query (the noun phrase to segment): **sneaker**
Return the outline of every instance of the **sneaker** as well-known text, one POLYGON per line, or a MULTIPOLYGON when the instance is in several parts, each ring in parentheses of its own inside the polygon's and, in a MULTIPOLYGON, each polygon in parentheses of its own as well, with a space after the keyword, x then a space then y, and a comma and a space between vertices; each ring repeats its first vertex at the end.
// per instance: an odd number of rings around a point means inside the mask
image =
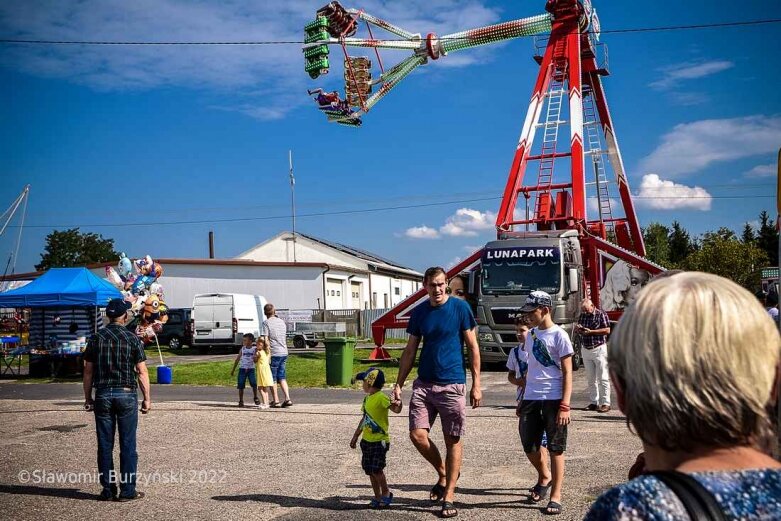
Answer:
POLYGON ((585 411, 596 411, 598 408, 597 404, 593 403, 592 403, 582 409, 585 411))
POLYGON ((265 403, 261 403, 259 406, 260 409, 268 409, 269 407, 269 405, 265 403))
POLYGON ((597 408, 597 412, 602 413, 606 413, 610 411, 611 409, 610 405, 604 404, 602 405, 601 405, 597 408))
POLYGON ((289 399, 285 401, 281 404, 281 407, 289 407, 293 405, 293 402, 289 399))
POLYGON ((260 402, 259 398, 254 398, 254 404, 257 406, 259 406, 261 402, 260 402))
POLYGON ((238 403, 238 407, 244 407, 244 403, 243 401, 239 401, 238 403))
POLYGON ((119 496, 117 500, 117 501, 122 502, 130 501, 134 500, 141 499, 146 496, 144 492, 136 491, 135 495, 131 497, 127 497, 119 496))

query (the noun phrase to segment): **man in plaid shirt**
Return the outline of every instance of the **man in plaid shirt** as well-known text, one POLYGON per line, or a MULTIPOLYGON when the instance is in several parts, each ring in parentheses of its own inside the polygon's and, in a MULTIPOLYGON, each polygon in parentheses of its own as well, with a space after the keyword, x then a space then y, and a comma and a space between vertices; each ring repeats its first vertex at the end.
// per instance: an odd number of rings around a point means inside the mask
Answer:
POLYGON ((113 299, 107 304, 106 313, 110 323, 91 337, 84 353, 83 387, 85 399, 85 410, 94 411, 98 443, 97 458, 99 477, 102 489, 99 499, 124 501, 138 499, 144 496, 143 492, 136 491, 137 455, 136 448, 136 435, 138 420, 137 386, 141 388, 143 396, 141 411, 145 415, 151 407, 149 378, 143 346, 139 338, 124 326, 127 321, 130 304, 122 299, 113 299), (114 471, 113 455, 115 430, 119 430, 120 460, 120 473, 114 471), (91 393, 94 387, 95 391, 94 400, 91 393))
POLYGON ((585 410, 603 413, 610 411, 610 386, 607 357, 607 336, 610 332, 610 326, 608 318, 605 312, 597 308, 590 299, 584 299, 581 306, 582 310, 575 331, 580 337, 581 354, 586 371, 587 383, 587 390, 589 394, 590 402, 585 410))

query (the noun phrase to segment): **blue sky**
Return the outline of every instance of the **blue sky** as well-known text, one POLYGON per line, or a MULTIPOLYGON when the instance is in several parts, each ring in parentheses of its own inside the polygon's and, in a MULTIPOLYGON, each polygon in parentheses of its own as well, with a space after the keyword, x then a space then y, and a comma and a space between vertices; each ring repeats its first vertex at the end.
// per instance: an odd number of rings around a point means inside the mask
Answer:
MULTIPOLYGON (((217 257, 231 257, 290 227, 287 150, 293 148, 299 231, 366 249, 417 269, 452 262, 493 237, 492 225, 537 72, 531 39, 454 54, 415 71, 367 116, 360 130, 328 124, 306 95, 306 87, 339 88, 340 70, 312 82, 304 72, 299 46, 162 47, 1 45, 0 53, 0 205, 5 209, 28 182, 32 188, 16 272, 31 271, 52 228, 77 227, 115 239, 117 249, 134 256, 205 258, 208 230, 215 230, 217 257), (375 208, 467 201, 388 211, 375 208), (159 224, 171 222, 212 220, 213 224, 159 224)), ((611 75, 603 80, 633 194, 678 194, 680 200, 636 199, 641 224, 679 220, 695 235, 722 226, 739 230, 764 210, 775 214, 775 154, 781 142, 781 63, 776 51, 781 43, 781 24, 717 29, 602 35, 609 49, 611 75)), ((302 28, 324 1, 255 2, 229 1, 142 0, 137 2, 33 0, 0 4, 1 38, 170 41, 301 40, 302 28)), ((368 1, 355 6, 416 32, 440 34, 543 13, 545 1, 434 0, 411 2, 368 1)), ((604 30, 781 18, 781 3, 758 0, 734 1, 640 2, 594 1, 604 30)), ((15 228, 0 238, 0 260, 5 264, 16 237, 15 228)), ((404 55, 387 52, 382 57, 392 64, 404 55)))

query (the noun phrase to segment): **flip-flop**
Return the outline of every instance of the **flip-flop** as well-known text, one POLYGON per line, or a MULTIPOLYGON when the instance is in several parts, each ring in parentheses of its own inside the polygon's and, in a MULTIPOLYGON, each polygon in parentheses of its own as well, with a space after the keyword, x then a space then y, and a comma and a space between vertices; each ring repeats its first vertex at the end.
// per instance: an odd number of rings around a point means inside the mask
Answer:
POLYGON ((430 495, 430 501, 437 502, 443 499, 445 491, 445 486, 437 483, 431 488, 430 495))
POLYGON ((394 496, 392 492, 391 493, 390 491, 389 496, 382 496, 380 500, 380 508, 384 508, 389 507, 392 502, 394 496))
POLYGON ((455 507, 453 502, 449 501, 443 501, 440 516, 443 518, 450 518, 458 516, 458 511, 455 507))
POLYGON ((543 509, 543 513, 547 515, 557 515, 561 513, 563 508, 561 504, 557 502, 553 501, 549 501, 548 505, 543 509))
POLYGON ((538 503, 546 498, 552 486, 552 481, 546 485, 536 484, 531 490, 530 501, 534 503, 538 503), (536 498, 533 496, 537 496, 536 498))

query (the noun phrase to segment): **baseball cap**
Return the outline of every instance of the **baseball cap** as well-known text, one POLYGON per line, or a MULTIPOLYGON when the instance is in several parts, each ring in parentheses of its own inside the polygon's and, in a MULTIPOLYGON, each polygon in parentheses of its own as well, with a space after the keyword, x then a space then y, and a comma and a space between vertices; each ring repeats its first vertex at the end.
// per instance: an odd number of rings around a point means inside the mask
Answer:
POLYGON ((356 381, 361 381, 365 380, 372 387, 380 390, 384 386, 385 380, 384 372, 380 369, 372 367, 363 372, 359 373, 355 378, 356 381))
POLYGON ((127 312, 131 307, 130 303, 122 299, 117 298, 109 301, 106 307, 106 315, 111 318, 116 318, 121 316, 127 312))
POLYGON ((552 307, 552 298, 548 293, 541 291, 532 291, 526 299, 524 306, 519 310, 522 312, 530 312, 540 307, 552 307))

